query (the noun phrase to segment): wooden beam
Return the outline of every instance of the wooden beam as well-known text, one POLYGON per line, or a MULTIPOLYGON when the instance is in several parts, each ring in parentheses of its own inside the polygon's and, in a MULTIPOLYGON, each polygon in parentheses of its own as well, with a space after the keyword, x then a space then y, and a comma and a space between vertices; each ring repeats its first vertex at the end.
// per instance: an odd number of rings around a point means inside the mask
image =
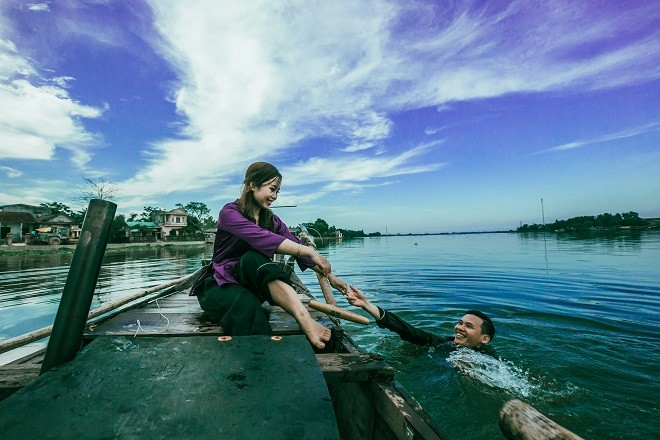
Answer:
POLYGON ((372 385, 373 397, 376 412, 393 432, 396 438, 404 438, 414 440, 442 440, 447 438, 438 427, 434 426, 432 421, 417 402, 407 393, 403 394, 403 390, 399 387, 374 382, 372 385))
POLYGON ((326 383, 355 382, 368 382, 377 379, 389 382, 393 380, 394 372, 393 368, 386 363, 383 357, 366 354, 346 354, 329 353, 325 354, 317 354, 316 357, 324 376, 326 383))
POLYGON ((571 432, 553 421, 539 412, 531 406, 519 400, 509 400, 502 407, 499 414, 499 426, 501 431, 506 438, 510 440, 582 440, 582 438, 571 432))
POLYGON ((41 365, 32 364, 26 365, 14 365, 11 364, 0 367, 0 400, 2 400, 30 383, 39 376, 41 365))

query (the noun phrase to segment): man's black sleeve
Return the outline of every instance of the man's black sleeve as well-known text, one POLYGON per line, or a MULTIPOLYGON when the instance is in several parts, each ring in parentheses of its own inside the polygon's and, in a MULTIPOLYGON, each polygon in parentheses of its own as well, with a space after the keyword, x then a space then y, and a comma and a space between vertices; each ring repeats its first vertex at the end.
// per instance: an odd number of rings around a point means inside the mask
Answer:
POLYGON ((396 333, 405 341, 420 345, 437 345, 448 342, 451 338, 441 338, 433 334, 417 328, 411 325, 394 313, 388 311, 388 312, 378 307, 381 315, 380 319, 376 320, 377 325, 381 328, 385 328, 396 333))

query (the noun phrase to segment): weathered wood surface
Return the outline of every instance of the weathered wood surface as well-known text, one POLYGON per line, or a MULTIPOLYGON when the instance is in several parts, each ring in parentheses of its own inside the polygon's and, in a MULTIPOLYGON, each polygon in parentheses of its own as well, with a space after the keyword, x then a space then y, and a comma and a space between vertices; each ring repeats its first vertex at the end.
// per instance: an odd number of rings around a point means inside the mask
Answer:
POLYGON ((247 336, 220 343, 216 336, 174 337, 169 338, 112 336, 97 337, 71 362, 56 367, 0 403, 0 430, 3 439, 48 438, 74 439, 123 438, 163 439, 168 438, 199 438, 338 439, 339 435, 329 394, 312 348, 304 336, 296 335, 274 340, 267 336, 247 336))
POLYGON ((446 438, 442 432, 438 427, 434 427, 434 423, 426 414, 418 403, 404 390, 393 385, 388 385, 377 382, 370 383, 372 390, 372 394, 376 412, 398 439, 411 439, 442 440, 446 438))
POLYGON ((45 347, 20 358, 6 365, 0 366, 0 401, 17 391, 31 382, 39 376, 45 351, 45 347))
POLYGON ((327 354, 317 354, 316 356, 327 383, 352 382, 369 382, 373 380, 393 381, 394 373, 393 368, 386 363, 383 357, 364 353, 362 354, 349 354, 329 353, 327 354))
MULTIPOLYGON (((110 319, 99 324, 93 323, 85 327, 84 337, 88 340, 104 335, 145 336, 171 336, 220 335, 224 334, 220 325, 208 319, 200 307, 196 298, 188 295, 188 289, 154 301, 141 308, 127 310, 110 319)), ((41 356, 34 365, 19 360, 7 365, 0 366, 0 401, 37 377, 35 370, 43 359, 43 351, 35 356, 41 356)), ((299 326, 295 320, 280 307, 266 307, 269 314, 271 326, 275 335, 294 335, 301 334, 299 326)), ((310 313, 316 320, 338 332, 332 321, 323 313, 310 309, 310 313)), ((301 299, 310 299, 306 295, 301 293, 301 299)))
MULTIPOLYGON (((223 331, 220 325, 210 320, 204 313, 195 297, 189 296, 187 290, 178 292, 167 297, 156 300, 144 307, 138 309, 128 310, 102 323, 88 325, 85 330, 84 337, 91 338, 104 334, 113 335, 132 335, 137 336, 198 335, 202 334, 217 335, 222 335, 223 331)), ((281 308, 276 306, 270 307, 266 305, 265 310, 270 316, 270 325, 275 335, 301 334, 299 326, 293 318, 281 308)), ((323 313, 310 309, 310 316, 330 328, 335 324, 323 313)), ((309 297, 300 293, 301 299, 307 301, 309 297)))
MULTIPOLYGON (((144 290, 139 291, 115 301, 107 303, 100 307, 89 312, 87 319, 88 323, 92 319, 116 310, 134 301, 133 307, 143 304, 150 298, 167 295, 182 289, 190 285, 195 278, 202 270, 203 268, 191 274, 172 281, 160 284, 144 290), (135 302, 149 296, 145 302, 135 302)), ((0 342, 0 354, 37 340, 42 339, 50 335, 53 329, 52 325, 0 342)))
POLYGON ((561 426, 542 414, 531 406, 519 400, 511 400, 506 402, 500 410, 498 423, 501 431, 506 438, 510 440, 582 440, 582 438, 561 426))

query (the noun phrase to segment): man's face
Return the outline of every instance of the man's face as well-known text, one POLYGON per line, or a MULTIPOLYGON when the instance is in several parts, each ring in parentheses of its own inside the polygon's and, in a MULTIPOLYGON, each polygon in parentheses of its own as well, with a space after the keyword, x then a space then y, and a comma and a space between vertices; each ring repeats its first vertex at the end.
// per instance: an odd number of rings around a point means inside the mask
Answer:
POLYGON ((489 342, 490 338, 487 334, 482 334, 481 327, 483 320, 475 315, 465 314, 458 322, 455 326, 455 332, 454 343, 465 347, 472 348, 478 347, 489 342))

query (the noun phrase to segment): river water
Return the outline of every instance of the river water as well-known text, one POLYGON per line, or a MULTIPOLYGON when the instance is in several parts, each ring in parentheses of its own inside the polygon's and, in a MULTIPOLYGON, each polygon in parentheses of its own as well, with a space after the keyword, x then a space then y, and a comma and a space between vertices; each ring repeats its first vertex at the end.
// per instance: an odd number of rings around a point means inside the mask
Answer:
MULTIPOLYGON (((344 324, 348 332, 364 349, 386 355, 396 370, 396 376, 451 439, 501 439, 497 425, 498 410, 507 399, 521 399, 586 439, 660 438, 660 381, 658 366, 660 362, 660 232, 624 231, 620 233, 592 233, 584 235, 464 234, 433 236, 402 236, 350 240, 320 248, 339 277, 363 290, 374 303, 395 312, 414 325, 441 335, 452 335, 454 322, 468 309, 477 308, 492 316, 498 332, 492 342, 497 358, 462 349, 454 351, 439 348, 415 346, 400 340, 396 335, 373 325, 344 324)), ((52 254, 36 256, 0 256, 0 341, 52 324, 72 254, 52 254)), ((199 246, 115 251, 106 253, 92 308, 127 294, 178 277, 198 268, 201 259, 210 257, 211 248, 199 246)), ((318 297, 322 297, 313 273, 302 273, 301 278, 318 297)), ((349 307, 341 297, 338 305, 349 307)))

